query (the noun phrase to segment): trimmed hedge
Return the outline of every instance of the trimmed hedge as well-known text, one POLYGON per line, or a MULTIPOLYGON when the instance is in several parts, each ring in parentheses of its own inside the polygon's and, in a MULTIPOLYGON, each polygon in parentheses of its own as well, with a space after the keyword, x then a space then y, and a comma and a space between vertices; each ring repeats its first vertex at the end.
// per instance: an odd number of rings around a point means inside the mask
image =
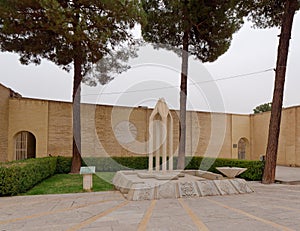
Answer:
POLYGON ((216 173, 221 173, 215 168, 218 167, 222 167, 226 166, 231 167, 235 167, 248 168, 245 172, 238 176, 240 178, 253 181, 260 181, 262 178, 264 167, 264 162, 260 161, 241 160, 233 159, 214 158, 192 157, 187 157, 186 159, 186 163, 187 165, 185 169, 198 169, 210 171, 216 173))
POLYGON ((55 173, 58 174, 66 174, 70 172, 71 171, 72 157, 67 157, 57 156, 59 157, 55 157, 57 158, 56 171, 55 173))
POLYGON ((83 160, 86 165, 89 165, 96 166, 96 171, 103 172, 101 171, 108 172, 113 172, 121 170, 125 170, 136 169, 138 170, 143 169, 147 169, 148 167, 148 157, 99 157, 94 158, 90 157, 92 158, 84 158, 83 160))
POLYGON ((49 157, 44 158, 31 159, 19 161, 15 161, 7 163, 2 163, 0 166, 0 196, 7 195, 15 195, 20 193, 25 192, 31 188, 36 184, 40 182, 46 178, 55 174, 56 168, 57 158, 49 157))
MULTIPOLYGON (((248 180, 258 181, 262 179, 262 177, 264 166, 264 162, 260 161, 239 160, 235 159, 231 159, 195 157, 186 157, 186 169, 199 169, 219 173, 216 167, 222 167, 226 166, 233 167, 240 167, 247 168, 247 170, 238 177, 248 180)), ((112 157, 84 158, 85 164, 87 165, 96 166, 96 171, 100 172, 103 171, 107 172, 114 171, 133 169, 148 169, 148 157, 144 156, 145 157, 112 157)), ((174 170, 177 165, 177 159, 178 158, 174 157, 174 170)), ((153 159, 154 163, 155 163, 155 158, 153 159)))

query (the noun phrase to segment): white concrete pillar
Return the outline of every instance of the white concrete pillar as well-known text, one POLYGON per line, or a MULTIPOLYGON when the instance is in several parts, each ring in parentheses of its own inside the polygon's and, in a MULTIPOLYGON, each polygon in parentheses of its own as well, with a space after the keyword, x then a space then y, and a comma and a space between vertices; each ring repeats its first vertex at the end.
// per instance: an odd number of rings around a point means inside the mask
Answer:
POLYGON ((170 118, 168 120, 168 146, 169 148, 168 147, 169 157, 169 170, 173 170, 173 123, 171 115, 170 118))
POLYGON ((167 118, 163 118, 162 120, 161 133, 161 142, 163 142, 162 145, 162 171, 166 171, 167 169, 167 137, 168 133, 167 128, 167 118))
POLYGON ((155 170, 158 171, 160 170, 160 142, 161 138, 160 140, 161 135, 159 127, 159 122, 156 122, 155 125, 155 153, 156 157, 155 170))
POLYGON ((148 149, 149 156, 148 161, 148 171, 151 172, 153 171, 153 144, 154 146, 153 137, 154 136, 153 129, 153 122, 150 121, 150 125, 149 130, 150 134, 149 138, 148 149))

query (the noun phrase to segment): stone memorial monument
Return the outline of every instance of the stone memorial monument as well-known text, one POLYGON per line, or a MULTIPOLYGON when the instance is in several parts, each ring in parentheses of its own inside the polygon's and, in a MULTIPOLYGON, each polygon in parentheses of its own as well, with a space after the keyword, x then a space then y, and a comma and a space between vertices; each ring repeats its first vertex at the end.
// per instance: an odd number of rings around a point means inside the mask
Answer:
MULTIPOLYGON (((113 180, 114 186, 129 200, 150 200, 155 199, 178 198, 236 194, 249 193, 253 191, 244 179, 228 178, 224 178, 222 175, 200 170, 173 170, 173 120, 168 107, 164 99, 159 99, 149 119, 149 146, 148 148, 149 162, 147 170, 136 170, 118 171, 113 180), (155 157, 155 166, 153 166, 153 157, 155 157), (160 163, 160 157, 162 154, 162 163, 160 163)), ((232 168, 230 170, 226 169, 220 169, 228 175, 232 176, 232 171, 235 175, 246 169, 240 169, 232 168)))

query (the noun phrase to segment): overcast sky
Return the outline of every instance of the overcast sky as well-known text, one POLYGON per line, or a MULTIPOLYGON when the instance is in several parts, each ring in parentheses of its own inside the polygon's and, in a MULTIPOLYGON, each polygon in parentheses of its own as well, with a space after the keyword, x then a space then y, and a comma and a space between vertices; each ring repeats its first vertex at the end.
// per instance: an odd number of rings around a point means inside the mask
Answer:
MULTIPOLYGON (((189 68, 188 105, 189 110, 198 110, 237 113, 252 113, 253 108, 260 104, 272 101, 273 85, 275 73, 271 69, 275 68, 277 52, 279 29, 252 29, 250 24, 246 23, 240 31, 234 35, 230 49, 215 62, 204 64, 190 57, 189 68), (243 74, 258 73, 250 75, 243 74)), ((153 50, 151 46, 145 46, 140 49, 138 58, 130 62, 131 69, 119 75, 107 85, 94 88, 83 86, 82 101, 101 104, 140 106, 148 106, 153 107, 158 98, 164 97, 171 108, 179 109, 180 64, 181 60, 172 52, 153 50)), ((17 55, 6 53, 0 53, 0 82, 4 85, 11 88, 26 97, 67 101, 71 101, 73 72, 68 73, 51 63, 44 60, 40 66, 33 65, 25 66, 19 64, 17 55)), ((300 95, 299 91, 300 81, 300 17, 298 13, 295 17, 289 56, 285 89, 284 106, 300 105, 300 95)))

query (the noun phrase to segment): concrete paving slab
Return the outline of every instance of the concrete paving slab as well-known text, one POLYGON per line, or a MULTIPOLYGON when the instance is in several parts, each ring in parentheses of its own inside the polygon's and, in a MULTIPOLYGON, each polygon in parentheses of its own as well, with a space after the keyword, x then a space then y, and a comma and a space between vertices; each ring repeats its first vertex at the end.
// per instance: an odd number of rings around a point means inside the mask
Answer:
POLYGON ((279 183, 292 184, 300 184, 300 167, 292 167, 280 166, 276 166, 276 173, 275 177, 276 181, 281 182, 279 183))
POLYGON ((267 231, 276 230, 299 230, 300 224, 300 185, 288 185, 280 184, 264 185, 257 182, 249 182, 250 186, 254 189, 255 193, 217 196, 143 201, 127 201, 120 193, 115 191, 109 192, 87 193, 57 195, 0 197, 0 230, 12 231, 17 230, 31 231, 36 230, 54 231, 97 230, 114 230, 118 231, 129 230, 199 230, 201 226, 203 230, 222 231, 240 230, 244 231, 261 230, 267 231))

